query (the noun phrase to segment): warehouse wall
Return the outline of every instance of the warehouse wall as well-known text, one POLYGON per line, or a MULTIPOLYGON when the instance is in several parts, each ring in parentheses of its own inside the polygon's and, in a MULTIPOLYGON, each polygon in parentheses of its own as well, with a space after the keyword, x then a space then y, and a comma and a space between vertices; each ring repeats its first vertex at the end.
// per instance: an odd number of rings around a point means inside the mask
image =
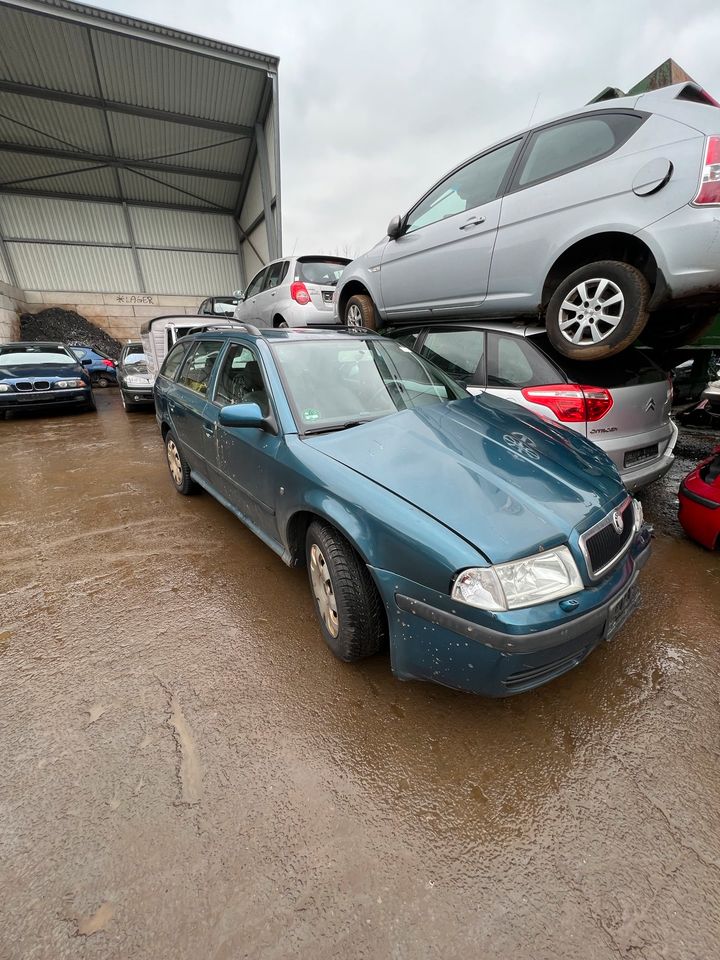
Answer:
MULTIPOLYGON (((149 294, 205 298, 209 295, 229 293, 243 285, 237 231, 231 216, 131 206, 124 209, 121 205, 14 195, 0 195, 0 223, 7 253, 17 286, 23 289, 133 295, 149 294), (135 244, 141 277, 136 267, 133 239, 135 244)), ((6 264, 4 271, 12 278, 6 264)))
MULTIPOLYGON (((0 343, 19 339, 19 314, 26 309, 23 291, 19 290, 3 280, 0 266, 0 343)), ((3 260, 0 256, 0 265, 3 260)))

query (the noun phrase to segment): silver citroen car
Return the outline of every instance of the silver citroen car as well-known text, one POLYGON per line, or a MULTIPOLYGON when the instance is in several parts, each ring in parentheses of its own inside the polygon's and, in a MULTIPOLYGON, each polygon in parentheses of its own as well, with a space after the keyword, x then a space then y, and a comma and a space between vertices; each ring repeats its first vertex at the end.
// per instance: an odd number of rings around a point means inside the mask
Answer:
POLYGON ((465 161, 430 188, 408 212, 391 220, 385 238, 346 268, 336 288, 335 308, 341 322, 373 328, 406 320, 464 318, 533 318, 542 322, 556 351, 572 359, 591 360, 619 354, 645 331, 646 343, 671 348, 693 340, 720 309, 720 111, 718 103, 694 83, 683 83, 635 96, 603 101, 519 133, 465 161))

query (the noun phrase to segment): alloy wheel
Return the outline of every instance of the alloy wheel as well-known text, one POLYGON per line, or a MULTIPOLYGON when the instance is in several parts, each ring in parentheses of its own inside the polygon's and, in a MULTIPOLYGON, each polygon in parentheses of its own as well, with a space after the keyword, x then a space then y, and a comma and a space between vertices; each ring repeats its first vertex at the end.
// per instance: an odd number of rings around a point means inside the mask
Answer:
POLYGON ((317 602, 320 615, 330 635, 334 638, 338 637, 339 627, 339 622, 336 599, 331 577, 324 555, 317 544, 313 542, 310 552, 310 570, 313 592, 317 602))
POLYGON ((178 487, 182 484, 183 474, 183 469, 178 449, 172 438, 167 444, 167 458, 170 471, 173 479, 178 487))
POLYGON ((359 327, 363 326, 363 318, 359 307, 355 304, 351 304, 346 313, 346 326, 359 327))
POLYGON ((611 335, 622 319, 625 306, 624 294, 617 284, 606 278, 595 278, 582 281, 569 292, 560 306, 559 319, 559 329, 562 336, 573 344, 599 343, 611 335))

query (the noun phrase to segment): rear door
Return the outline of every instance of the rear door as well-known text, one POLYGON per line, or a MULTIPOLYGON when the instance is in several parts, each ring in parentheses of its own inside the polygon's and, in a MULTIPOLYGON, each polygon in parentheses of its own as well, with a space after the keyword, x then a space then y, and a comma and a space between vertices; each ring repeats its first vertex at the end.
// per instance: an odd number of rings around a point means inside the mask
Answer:
POLYGON ((276 308, 279 301, 279 287, 288 267, 287 261, 280 261, 270 265, 265 274, 262 289, 255 299, 255 318, 263 326, 272 327, 276 308))
POLYGON ((184 453, 192 469, 211 483, 216 457, 215 418, 206 412, 209 406, 208 395, 218 357, 224 344, 222 340, 198 340, 191 349, 168 396, 168 405, 171 421, 184 453))
POLYGON ((246 290, 243 302, 238 305, 236 314, 238 319, 251 322, 257 319, 257 312, 258 307, 257 302, 258 296, 261 292, 268 267, 265 267, 257 273, 248 286, 246 290))
POLYGON ((404 233, 384 246, 380 273, 382 296, 388 319, 410 316, 459 316, 477 309, 485 298, 492 255, 500 217, 502 190, 522 141, 517 139, 487 152, 457 169, 429 192, 407 215, 404 233))

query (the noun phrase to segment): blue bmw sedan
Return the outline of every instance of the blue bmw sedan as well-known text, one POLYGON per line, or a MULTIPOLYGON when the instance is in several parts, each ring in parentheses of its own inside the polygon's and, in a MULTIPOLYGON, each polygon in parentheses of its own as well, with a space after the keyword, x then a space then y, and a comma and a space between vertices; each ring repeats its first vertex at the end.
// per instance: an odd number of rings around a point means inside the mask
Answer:
POLYGON ((60 407, 94 411, 96 407, 90 377, 84 363, 63 344, 55 342, 21 342, 0 344, 0 417, 5 417, 20 409, 47 407, 60 407))
POLYGON ((185 496, 200 486, 216 497, 289 565, 306 565, 322 636, 335 655, 348 662, 374 654, 389 642, 391 665, 398 678, 427 680, 489 696, 505 696, 534 688, 577 666, 602 640, 612 638, 638 605, 637 576, 649 553, 650 533, 638 502, 629 497, 608 457, 583 437, 498 397, 470 396, 438 368, 400 344, 361 330, 259 330, 247 324, 242 330, 201 333, 178 342, 167 357, 155 384, 156 411, 174 487, 185 496))

